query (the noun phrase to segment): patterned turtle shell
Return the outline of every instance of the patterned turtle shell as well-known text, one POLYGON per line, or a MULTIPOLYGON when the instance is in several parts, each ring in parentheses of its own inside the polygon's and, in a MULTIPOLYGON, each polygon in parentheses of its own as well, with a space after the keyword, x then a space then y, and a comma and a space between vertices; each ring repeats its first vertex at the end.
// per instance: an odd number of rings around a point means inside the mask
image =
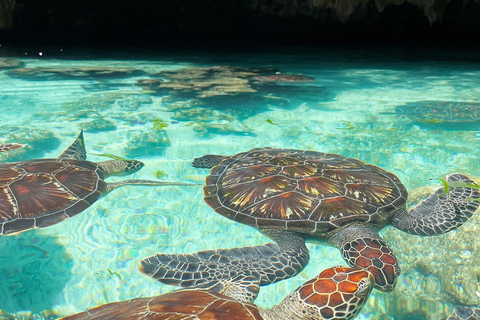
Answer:
POLYGON ((268 310, 259 309, 255 304, 249 302, 237 300, 226 295, 209 290, 197 289, 188 289, 167 293, 160 296, 134 299, 126 301, 115 302, 95 307, 87 311, 60 319, 61 320, 135 320, 139 319, 152 320, 261 320, 269 319, 282 320, 291 319, 292 315, 297 319, 353 319, 359 313, 369 296, 374 284, 374 276, 364 269, 341 267, 335 267, 324 270, 316 277, 306 282, 284 299, 280 304, 268 310))
POLYGON ((82 211, 95 202, 104 192, 107 185, 104 181, 104 172, 94 163, 89 161, 56 159, 41 159, 21 162, 0 164, 0 234, 10 233, 11 234, 28 229, 53 225, 82 211))
POLYGON ((239 302, 234 299, 212 291, 198 290, 185 290, 165 294, 160 296, 148 298, 141 298, 120 302, 116 302, 96 307, 86 312, 62 318, 62 320, 104 319, 128 319, 132 320, 137 319, 174 320, 201 319, 210 320, 231 319, 254 320, 263 320, 257 307, 253 304, 239 302))
POLYGON ((396 176, 376 166, 366 164, 358 160, 334 154, 288 149, 258 148, 222 160, 217 166, 213 167, 204 187, 205 201, 218 213, 235 221, 263 229, 278 228, 319 236, 343 226, 354 222, 375 224, 381 226, 388 224, 394 212, 406 206, 407 190, 396 176))

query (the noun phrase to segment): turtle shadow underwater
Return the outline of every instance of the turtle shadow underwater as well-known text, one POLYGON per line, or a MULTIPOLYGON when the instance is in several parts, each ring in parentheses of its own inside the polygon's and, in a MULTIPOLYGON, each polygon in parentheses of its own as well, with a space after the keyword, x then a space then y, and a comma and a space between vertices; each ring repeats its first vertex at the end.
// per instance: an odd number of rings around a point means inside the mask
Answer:
POLYGON ((46 310, 51 310, 55 306, 62 303, 63 296, 62 292, 72 277, 73 259, 67 252, 64 246, 57 242, 57 237, 43 236, 33 230, 13 237, 0 237, 0 280, 3 284, 0 288, 0 309, 6 312, 16 312, 20 310, 27 310, 33 313, 37 313, 46 310))

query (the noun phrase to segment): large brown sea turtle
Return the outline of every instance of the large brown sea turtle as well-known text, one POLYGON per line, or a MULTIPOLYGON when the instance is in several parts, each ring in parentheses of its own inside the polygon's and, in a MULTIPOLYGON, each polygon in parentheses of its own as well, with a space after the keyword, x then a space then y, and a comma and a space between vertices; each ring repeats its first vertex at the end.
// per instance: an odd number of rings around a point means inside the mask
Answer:
MULTIPOLYGON (((314 239, 323 241, 337 247, 350 265, 365 268, 375 276, 376 288, 385 291, 393 290, 400 269, 392 250, 377 232, 387 225, 391 225, 410 234, 421 235, 434 235, 444 233, 457 228, 470 218, 480 203, 470 199, 479 198, 479 190, 467 187, 451 187, 447 193, 441 187, 408 212, 406 207, 407 193, 406 188, 395 175, 376 166, 366 164, 358 160, 334 154, 288 149, 260 148, 228 157, 215 155, 207 155, 194 160, 193 165, 197 167, 213 168, 204 186, 205 202, 218 213, 230 219, 255 227, 276 242, 260 246, 203 251, 191 254, 157 254, 141 261, 140 270, 164 283, 185 286, 193 286, 208 282, 216 282, 240 274, 260 274, 262 286, 291 277, 299 273, 308 264, 309 254, 304 240, 314 239)), ((472 182, 467 176, 457 173, 446 176, 448 182, 472 182)))
POLYGON ((355 318, 365 303, 373 287, 374 277, 368 272, 359 268, 336 267, 324 270, 315 278, 308 281, 287 297, 278 305, 268 310, 259 308, 252 303, 259 290, 259 279, 251 276, 229 281, 225 292, 221 293, 206 289, 189 289, 181 290, 154 297, 133 299, 128 301, 109 303, 78 314, 66 317, 60 320, 123 320, 127 319, 134 320, 142 319, 149 320, 283 320, 291 319, 306 320, 328 319, 332 320, 351 319, 355 318))
MULTIPOLYGON (((83 211, 102 196, 119 187, 126 185, 148 185, 152 186, 171 185, 193 185, 185 183, 133 179, 112 183, 107 183, 103 180, 112 175, 121 175, 134 173, 144 166, 142 162, 134 160, 113 160, 95 163, 90 161, 86 161, 86 153, 82 131, 74 142, 56 159, 38 159, 0 164, 0 235, 13 235, 34 228, 41 228, 55 224, 73 216, 83 211)), ((16 146, 3 145, 3 149, 12 149, 16 146)))

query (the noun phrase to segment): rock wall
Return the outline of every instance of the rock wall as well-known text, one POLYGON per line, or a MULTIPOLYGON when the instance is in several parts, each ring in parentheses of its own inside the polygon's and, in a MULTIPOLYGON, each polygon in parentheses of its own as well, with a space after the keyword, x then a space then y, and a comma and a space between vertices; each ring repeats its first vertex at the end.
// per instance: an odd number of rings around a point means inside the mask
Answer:
POLYGON ((299 40, 306 42, 321 42, 354 40, 361 41, 411 41, 422 42, 433 39, 440 41, 450 40, 459 41, 461 36, 471 42, 480 32, 480 0, 237 0, 213 0, 208 2, 195 0, 169 1, 145 0, 138 2, 123 0, 101 0, 66 1, 56 0, 41 1, 35 0, 0 0, 0 41, 15 42, 95 42, 99 43, 118 42, 138 42, 156 44, 168 40, 217 38, 250 40, 254 39, 299 40))
POLYGON ((15 0, 0 0, 0 29, 4 29, 11 28, 12 26, 12 19, 13 11, 15 4, 15 0))
MULTIPOLYGON (((337 17, 340 22, 345 23, 354 12, 358 10, 365 10, 369 4, 373 4, 379 13, 383 12, 387 6, 399 6, 408 3, 412 4, 419 8, 424 14, 431 24, 441 21, 443 14, 451 0, 346 0, 342 1, 334 0, 276 0, 272 1, 266 0, 256 0, 252 6, 256 10, 273 15, 290 16, 305 15, 318 17, 323 12, 330 9, 335 11, 337 17)), ((469 1, 464 1, 465 5, 469 1)), ((478 3, 480 1, 474 0, 478 3)))

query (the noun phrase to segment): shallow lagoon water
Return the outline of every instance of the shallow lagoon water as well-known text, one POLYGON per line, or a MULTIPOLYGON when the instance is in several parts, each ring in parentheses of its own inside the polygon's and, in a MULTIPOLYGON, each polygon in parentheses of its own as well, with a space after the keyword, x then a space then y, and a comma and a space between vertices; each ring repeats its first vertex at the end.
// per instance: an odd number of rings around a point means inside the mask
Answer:
MULTIPOLYGON (((13 59, 20 64, 0 69, 0 142, 18 142, 28 144, 26 148, 0 155, 0 161, 59 156, 83 127, 89 160, 97 161, 108 160, 100 154, 111 154, 143 161, 147 165, 132 177, 202 183, 209 170, 191 168, 191 160, 206 153, 231 154, 263 146, 314 150, 341 154, 377 165, 396 174, 409 189, 435 184, 445 173, 460 172, 479 177, 480 139, 480 63, 471 53, 404 50, 353 50, 298 48, 293 49, 225 51, 177 51, 137 53, 51 48, 40 50, 18 48, 0 51, 3 56, 13 59), (265 82, 254 80, 255 76, 276 74, 312 77, 298 82, 265 82), (426 101, 438 101, 434 111, 417 113, 401 106, 416 105, 426 101)), ((0 239, 0 318, 10 319, 8 313, 19 319, 53 319, 105 303, 164 293, 175 289, 149 278, 138 271, 139 260, 159 252, 186 253, 200 250, 262 244, 269 240, 253 229, 219 216, 204 203, 201 187, 155 187, 128 186, 114 191, 77 216, 56 225, 0 239)), ((480 246, 474 238, 480 222, 477 214, 459 229, 445 235, 429 238, 414 237, 388 227, 381 233, 398 255, 403 274, 394 293, 373 292, 359 319, 440 319, 457 304, 476 304, 476 280, 480 258, 474 253, 480 246)), ((256 303, 263 307, 271 307, 302 283, 327 267, 345 264, 338 250, 309 242, 311 261, 298 277, 262 288, 256 303)))

